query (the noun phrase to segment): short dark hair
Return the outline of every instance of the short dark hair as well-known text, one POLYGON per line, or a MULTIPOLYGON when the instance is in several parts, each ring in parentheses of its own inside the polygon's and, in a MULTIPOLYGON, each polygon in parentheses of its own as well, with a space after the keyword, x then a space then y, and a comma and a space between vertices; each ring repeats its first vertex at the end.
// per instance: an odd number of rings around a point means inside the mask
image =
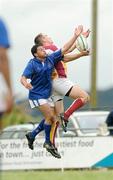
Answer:
POLYGON ((33 47, 31 48, 31 52, 34 57, 37 57, 34 55, 37 51, 37 49, 40 45, 41 44, 37 44, 33 45, 33 47))
POLYGON ((41 39, 43 35, 42 33, 38 34, 34 39, 34 43, 37 44, 43 45, 41 39))

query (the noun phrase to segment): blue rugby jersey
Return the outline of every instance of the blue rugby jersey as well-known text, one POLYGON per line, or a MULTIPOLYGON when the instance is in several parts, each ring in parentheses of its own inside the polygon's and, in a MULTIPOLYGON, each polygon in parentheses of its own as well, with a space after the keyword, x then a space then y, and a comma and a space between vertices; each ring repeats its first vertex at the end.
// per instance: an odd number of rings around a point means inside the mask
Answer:
POLYGON ((4 23, 1 19, 0 17, 0 47, 9 48, 10 47, 10 43, 8 37, 8 33, 6 27, 4 23))
POLYGON ((57 51, 56 51, 50 55, 49 55, 46 57, 44 62, 41 62, 39 59, 35 58, 31 59, 28 63, 22 75, 23 77, 24 75, 27 79, 31 79, 31 83, 33 87, 33 89, 29 90, 29 99, 33 100, 42 99, 46 99, 50 97, 52 89, 52 77, 51 79, 53 68, 54 70, 54 65, 62 59, 61 49, 57 51))

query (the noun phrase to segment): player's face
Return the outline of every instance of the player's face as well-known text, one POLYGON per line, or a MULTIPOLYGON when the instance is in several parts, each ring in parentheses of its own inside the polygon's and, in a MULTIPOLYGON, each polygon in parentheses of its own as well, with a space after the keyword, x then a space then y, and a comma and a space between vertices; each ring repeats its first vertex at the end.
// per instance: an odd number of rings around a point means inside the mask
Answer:
POLYGON ((46 43, 52 44, 53 42, 51 38, 52 37, 48 37, 50 36, 44 34, 43 37, 43 42, 46 43))
POLYGON ((43 46, 39 46, 37 49, 37 53, 36 54, 35 53, 36 57, 42 58, 42 59, 46 57, 47 55, 45 50, 43 46))

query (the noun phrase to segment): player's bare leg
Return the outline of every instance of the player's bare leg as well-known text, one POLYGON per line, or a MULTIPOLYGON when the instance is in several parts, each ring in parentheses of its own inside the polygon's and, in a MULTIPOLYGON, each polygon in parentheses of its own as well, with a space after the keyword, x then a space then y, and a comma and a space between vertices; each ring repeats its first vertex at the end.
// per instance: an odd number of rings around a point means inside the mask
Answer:
POLYGON ((64 125, 64 128, 63 128, 66 133, 67 129, 67 126, 68 120, 72 113, 83 106, 87 103, 89 102, 90 98, 88 94, 78 86, 76 85, 75 87, 74 85, 70 92, 69 97, 74 98, 72 99, 76 99, 75 100, 70 106, 64 113, 63 115, 61 114, 60 116, 62 121, 64 125))

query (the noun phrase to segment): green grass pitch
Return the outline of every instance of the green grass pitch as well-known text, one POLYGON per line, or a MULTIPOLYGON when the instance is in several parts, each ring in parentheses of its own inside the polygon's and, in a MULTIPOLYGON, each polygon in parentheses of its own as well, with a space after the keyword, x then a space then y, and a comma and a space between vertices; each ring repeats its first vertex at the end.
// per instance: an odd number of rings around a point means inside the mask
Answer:
POLYGON ((66 170, 62 172, 63 171, 30 171, 32 170, 26 171, 3 171, 1 174, 1 179, 4 180, 113 180, 113 170, 110 170, 103 169, 99 170, 68 170, 68 171, 66 170))

